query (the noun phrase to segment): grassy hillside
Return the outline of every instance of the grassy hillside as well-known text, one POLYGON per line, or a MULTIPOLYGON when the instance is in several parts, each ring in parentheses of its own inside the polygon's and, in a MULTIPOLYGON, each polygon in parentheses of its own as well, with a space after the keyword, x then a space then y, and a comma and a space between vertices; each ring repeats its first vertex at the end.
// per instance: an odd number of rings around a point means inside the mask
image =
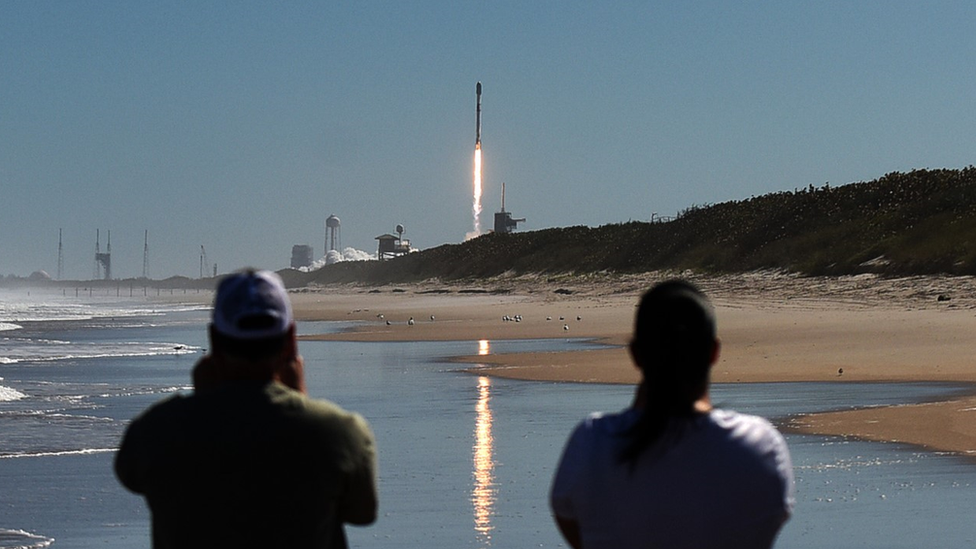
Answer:
POLYGON ((727 203, 689 208, 671 222, 634 222, 597 227, 570 227, 509 234, 488 234, 463 244, 446 245, 382 262, 354 262, 331 265, 312 273, 285 272, 291 284, 343 282, 389 283, 433 279, 452 280, 512 274, 580 274, 599 271, 629 273, 666 269, 690 269, 715 272, 779 269, 813 275, 833 275, 872 272, 894 275, 947 273, 952 274, 976 274, 976 167, 959 170, 919 170, 908 173, 892 173, 874 181, 777 193, 727 203))

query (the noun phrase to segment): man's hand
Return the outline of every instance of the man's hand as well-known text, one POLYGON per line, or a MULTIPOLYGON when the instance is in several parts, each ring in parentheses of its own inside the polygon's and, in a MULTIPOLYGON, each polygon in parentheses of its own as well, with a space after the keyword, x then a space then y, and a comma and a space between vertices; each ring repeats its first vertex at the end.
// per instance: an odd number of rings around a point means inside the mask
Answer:
POLYGON ((219 376, 216 365, 216 360, 213 355, 207 354, 197 362, 192 371, 192 379, 195 392, 206 391, 212 389, 218 384, 219 376))
POLYGON ((276 370, 275 375, 276 380, 289 387, 306 395, 307 391, 304 378, 304 365, 303 358, 297 354, 294 358, 286 362, 276 370))

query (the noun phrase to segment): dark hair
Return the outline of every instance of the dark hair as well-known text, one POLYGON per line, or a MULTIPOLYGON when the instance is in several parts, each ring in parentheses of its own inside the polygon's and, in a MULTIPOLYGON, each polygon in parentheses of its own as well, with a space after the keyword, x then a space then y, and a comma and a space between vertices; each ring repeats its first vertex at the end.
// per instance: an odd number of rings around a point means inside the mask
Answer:
POLYGON ((227 336, 214 329, 211 333, 212 346, 219 349, 222 353, 233 357, 255 362, 270 359, 282 351, 288 339, 287 334, 267 338, 249 339, 240 339, 227 336))
POLYGON ((629 440, 620 456, 622 461, 633 463, 642 452, 661 437, 672 418, 691 417, 694 413, 694 403, 688 396, 696 389, 706 387, 716 343, 716 328, 713 310, 706 296, 695 286, 683 280, 670 280, 657 285, 644 294, 639 305, 631 348, 643 374, 644 407, 638 420, 625 434, 629 440))

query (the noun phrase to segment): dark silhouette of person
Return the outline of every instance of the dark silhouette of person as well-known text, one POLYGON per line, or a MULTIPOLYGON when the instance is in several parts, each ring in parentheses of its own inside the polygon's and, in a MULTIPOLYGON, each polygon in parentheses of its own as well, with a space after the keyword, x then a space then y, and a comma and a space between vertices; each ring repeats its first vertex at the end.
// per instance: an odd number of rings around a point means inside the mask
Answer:
POLYGON ((550 503, 557 526, 569 544, 576 549, 681 548, 769 548, 793 509, 793 476, 789 452, 781 434, 763 418, 712 408, 709 393, 710 372, 720 353, 713 308, 703 293, 686 281, 672 280, 656 285, 643 296, 637 314, 629 353, 642 375, 632 406, 616 414, 593 414, 576 427, 565 447, 551 488, 550 503))
POLYGON ((309 398, 305 393, 303 361, 298 353, 295 327, 288 295, 279 277, 272 272, 248 270, 225 277, 218 286, 209 332, 212 351, 198 362, 193 371, 194 393, 178 394, 152 406, 129 424, 115 460, 116 474, 125 487, 144 496, 151 512, 153 548, 278 547, 346 548, 344 524, 371 524, 377 515, 376 462, 374 437, 365 419, 330 402, 309 398))

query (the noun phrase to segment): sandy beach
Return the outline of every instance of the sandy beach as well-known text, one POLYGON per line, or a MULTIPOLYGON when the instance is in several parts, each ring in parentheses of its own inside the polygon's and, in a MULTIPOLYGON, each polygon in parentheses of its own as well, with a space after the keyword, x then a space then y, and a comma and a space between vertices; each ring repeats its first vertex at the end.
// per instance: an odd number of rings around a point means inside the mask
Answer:
MULTIPOLYGON (((976 280, 969 277, 920 277, 885 279, 870 275, 835 278, 806 278, 780 273, 753 273, 715 277, 682 274, 701 287, 715 302, 723 351, 713 371, 713 382, 949 382, 974 385, 973 396, 950 401, 794 416, 782 428, 804 432, 908 443, 929 449, 967 455, 976 453, 976 280)), ((348 286, 302 289, 292 293, 297 317, 307 320, 345 320, 362 322, 350 332, 306 338, 362 341, 489 340, 552 338, 593 338, 614 346, 597 350, 456 357, 457 361, 475 364, 478 374, 523 379, 575 382, 634 383, 638 378, 623 346, 629 337, 635 306, 642 291, 657 281, 676 276, 667 272, 629 277, 604 276, 544 278, 501 278, 469 285, 428 283, 377 288, 348 286)))

